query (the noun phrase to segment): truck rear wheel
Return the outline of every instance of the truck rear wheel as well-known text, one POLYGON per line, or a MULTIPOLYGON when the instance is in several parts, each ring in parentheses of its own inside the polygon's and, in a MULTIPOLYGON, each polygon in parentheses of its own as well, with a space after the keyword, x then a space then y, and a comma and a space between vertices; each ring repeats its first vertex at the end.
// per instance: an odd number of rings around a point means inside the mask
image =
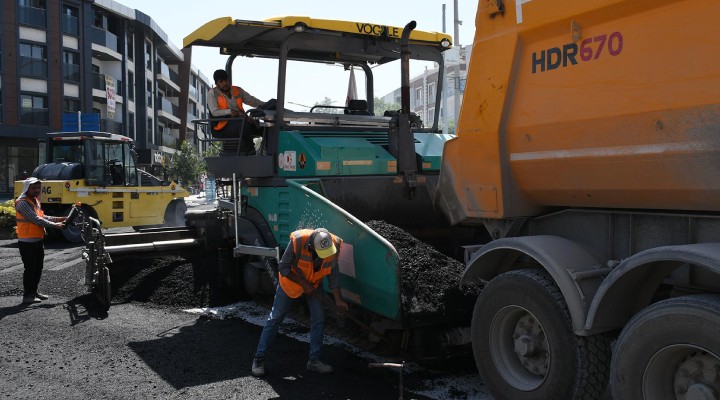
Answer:
POLYGON ((525 269, 506 272, 490 281, 482 291, 476 303, 472 320, 472 347, 477 366, 485 384, 496 399, 520 400, 539 399, 598 399, 605 390, 609 370, 610 352, 609 339, 603 335, 580 337, 574 334, 565 302, 560 291, 547 274, 536 270, 525 269))
POLYGON ((176 226, 185 226, 185 212, 187 211, 187 207, 183 199, 173 199, 168 205, 165 212, 164 221, 164 225, 169 227, 176 226))
POLYGON ((611 386, 614 399, 718 399, 720 394, 720 342, 717 337, 720 330, 720 296, 698 295, 669 299, 653 304, 635 315, 622 331, 617 341, 612 359, 611 386))

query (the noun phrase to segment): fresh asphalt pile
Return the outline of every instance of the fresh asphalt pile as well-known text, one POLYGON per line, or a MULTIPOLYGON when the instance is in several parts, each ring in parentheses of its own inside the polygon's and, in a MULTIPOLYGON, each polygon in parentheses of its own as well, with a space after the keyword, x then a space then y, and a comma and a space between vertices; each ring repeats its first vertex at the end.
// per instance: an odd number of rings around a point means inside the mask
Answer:
POLYGON ((445 255, 429 245, 419 240, 402 229, 396 226, 383 221, 373 220, 365 224, 389 241, 396 249, 400 258, 399 273, 402 307, 406 314, 413 315, 443 313, 463 308, 471 307, 477 297, 479 288, 475 286, 464 288, 460 288, 460 279, 464 270, 464 265, 458 261, 445 255))
POLYGON ((150 303, 158 305, 188 308, 193 307, 208 307, 213 301, 213 283, 216 278, 217 262, 217 257, 210 253, 185 253, 178 255, 142 258, 122 256, 114 258, 111 267, 111 279, 113 291, 113 303, 135 302, 150 303))
MULTIPOLYGON (((218 259, 213 252, 189 252, 178 255, 139 258, 125 256, 115 258, 111 267, 113 294, 113 303, 138 302, 177 307, 204 307, 224 304, 214 291, 216 287, 218 259)), ((366 222, 369 227, 388 240, 396 249, 400 257, 399 276, 403 311, 408 315, 420 315, 449 312, 462 308, 472 307, 477 296, 478 287, 461 288, 459 283, 465 265, 447 256, 398 227, 383 221, 374 220, 366 222)))
MULTIPOLYGON (((217 275, 218 256, 211 252, 187 253, 177 255, 139 258, 125 256, 115 258, 111 267, 113 294, 113 304, 134 301, 174 307, 205 307, 221 303, 213 292, 217 275)), ((399 274, 402 306, 405 313, 415 315, 442 313, 472 306, 477 295, 477 287, 461 288, 459 283, 465 265, 447 256, 398 227, 383 221, 373 220, 366 223, 369 227, 388 240, 396 249, 400 257, 399 274)))

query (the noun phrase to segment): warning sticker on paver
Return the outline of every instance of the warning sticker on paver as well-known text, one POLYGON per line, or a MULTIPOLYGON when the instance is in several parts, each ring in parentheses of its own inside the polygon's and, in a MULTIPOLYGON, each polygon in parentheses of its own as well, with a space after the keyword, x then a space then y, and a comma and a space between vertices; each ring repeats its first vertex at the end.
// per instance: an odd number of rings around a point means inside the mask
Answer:
POLYGON ((296 151, 287 151, 279 154, 278 165, 281 170, 286 171, 296 171, 296 151))

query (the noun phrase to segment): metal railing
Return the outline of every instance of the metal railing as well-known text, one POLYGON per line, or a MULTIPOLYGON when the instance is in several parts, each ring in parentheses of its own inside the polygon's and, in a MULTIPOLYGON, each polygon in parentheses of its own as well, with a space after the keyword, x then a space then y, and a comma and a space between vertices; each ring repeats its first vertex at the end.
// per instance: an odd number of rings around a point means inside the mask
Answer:
POLYGON ((63 32, 74 35, 79 35, 78 18, 71 15, 63 14, 61 16, 62 26, 63 32))
POLYGON ((18 22, 21 24, 31 25, 35 26, 46 27, 47 25, 46 10, 42 8, 30 7, 32 6, 18 5, 18 22))
POLYGON ((40 59, 24 56, 20 56, 20 66, 19 71, 20 75, 39 77, 47 78, 48 74, 48 64, 46 59, 40 59))
POLYGON ((112 33, 99 28, 94 27, 90 27, 90 37, 92 42, 106 47, 116 52, 118 48, 118 40, 117 36, 112 33))
POLYGON ((175 83, 175 82, 179 82, 180 80, 179 74, 174 71, 170 69, 168 65, 164 63, 160 63, 160 74, 165 76, 169 78, 169 80, 175 83))
POLYGON ((63 63, 63 79, 76 82, 80 82, 80 66, 75 64, 63 63))
POLYGON ((178 139, 173 135, 169 133, 160 133, 156 132, 155 139, 155 144, 159 146, 163 146, 171 148, 177 148, 177 143, 178 139))
MULTIPOLYGON (((92 87, 95 89, 106 90, 106 85, 105 74, 93 73, 92 78, 92 87)), ((123 96, 123 81, 115 78, 115 93, 119 96, 123 96)))
POLYGON ((113 121, 104 119, 100 119, 100 126, 101 130, 105 132, 118 134, 125 135, 124 129, 124 125, 120 122, 113 121))
POLYGON ((161 105, 161 110, 162 110, 171 114, 175 116, 179 115, 179 108, 178 106, 171 103, 168 99, 164 98, 162 98, 161 105))
POLYGON ((20 113, 20 120, 21 124, 32 125, 38 125, 45 126, 49 125, 49 112, 47 108, 21 108, 20 113))

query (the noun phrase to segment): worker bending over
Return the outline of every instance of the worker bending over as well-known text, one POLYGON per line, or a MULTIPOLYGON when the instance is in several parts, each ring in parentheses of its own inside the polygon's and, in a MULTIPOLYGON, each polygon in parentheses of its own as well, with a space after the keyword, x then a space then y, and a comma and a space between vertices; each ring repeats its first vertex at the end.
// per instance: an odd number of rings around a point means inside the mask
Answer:
POLYGON ((323 305, 319 296, 324 296, 323 290, 317 291, 324 277, 328 276, 329 286, 332 291, 336 306, 347 311, 348 306, 341 296, 339 286, 338 251, 342 245, 342 239, 330 233, 324 228, 298 230, 290 234, 290 241, 278 266, 279 282, 271 311, 261 335, 252 365, 252 375, 261 376, 265 374, 264 363, 266 352, 276 336, 280 325, 289 311, 294 300, 304 294, 311 312, 310 347, 309 360, 307 364, 308 370, 320 373, 333 373, 333 368, 319 360, 323 341, 324 315, 323 305))

